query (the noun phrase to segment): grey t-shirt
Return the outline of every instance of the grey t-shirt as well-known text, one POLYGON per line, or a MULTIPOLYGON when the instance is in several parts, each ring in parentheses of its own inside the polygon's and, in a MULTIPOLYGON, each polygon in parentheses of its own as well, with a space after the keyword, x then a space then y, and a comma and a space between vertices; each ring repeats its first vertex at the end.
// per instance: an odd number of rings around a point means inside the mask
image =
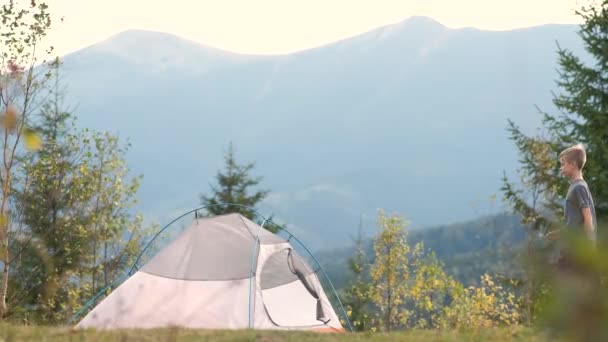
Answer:
POLYGON ((577 180, 571 183, 566 197, 565 208, 565 216, 566 226, 569 228, 582 229, 584 221, 583 222, 582 208, 590 208, 592 213, 594 230, 594 234, 595 236, 596 222, 596 217, 593 199, 587 184, 584 180, 577 180))

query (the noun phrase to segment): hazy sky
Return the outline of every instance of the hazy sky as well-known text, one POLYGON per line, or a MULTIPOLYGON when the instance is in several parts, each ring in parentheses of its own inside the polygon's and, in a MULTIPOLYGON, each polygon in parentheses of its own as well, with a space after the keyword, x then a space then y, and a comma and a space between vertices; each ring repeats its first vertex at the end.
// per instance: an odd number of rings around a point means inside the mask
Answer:
POLYGON ((168 32, 211 46, 235 52, 267 54, 286 53, 321 45, 361 33, 380 26, 397 22, 415 15, 429 16, 449 27, 474 27, 483 29, 500 30, 526 27, 550 23, 578 23, 579 19, 574 14, 574 9, 587 0, 364 0, 173 0, 169 1, 149 0, 47 0, 52 14, 65 17, 64 24, 57 23, 49 37, 59 54, 65 54, 102 40, 118 32, 129 29, 144 29, 168 32))

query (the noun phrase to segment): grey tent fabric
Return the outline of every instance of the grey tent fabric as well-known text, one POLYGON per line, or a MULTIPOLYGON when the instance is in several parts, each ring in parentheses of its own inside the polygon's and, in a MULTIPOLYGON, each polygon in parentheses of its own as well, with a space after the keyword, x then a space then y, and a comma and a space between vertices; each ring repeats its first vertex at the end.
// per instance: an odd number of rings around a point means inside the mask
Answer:
POLYGON ((270 256, 267 260, 262 269, 261 278, 261 286, 262 290, 269 289, 278 286, 287 284, 291 282, 299 280, 297 272, 301 272, 305 277, 313 273, 312 269, 306 265, 304 259, 300 256, 291 248, 287 248, 270 256))
POLYGON ((257 234, 260 234, 260 244, 273 244, 282 243, 286 241, 258 226, 241 215, 223 215, 218 217, 197 219, 191 227, 165 248, 147 264, 142 268, 143 272, 168 278, 190 280, 233 280, 244 279, 250 277, 252 254, 257 234))
POLYGON ((260 244, 274 244, 285 243, 286 240, 278 236, 263 228, 261 230, 259 225, 251 221, 245 217, 241 215, 236 215, 239 219, 247 228, 254 239, 259 236, 260 244))

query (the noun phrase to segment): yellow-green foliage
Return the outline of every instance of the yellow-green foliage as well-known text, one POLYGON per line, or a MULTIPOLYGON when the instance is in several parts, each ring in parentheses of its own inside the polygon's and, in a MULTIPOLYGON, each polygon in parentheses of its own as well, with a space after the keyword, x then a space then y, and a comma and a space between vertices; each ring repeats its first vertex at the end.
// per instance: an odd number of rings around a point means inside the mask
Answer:
POLYGON ((432 252, 429 256, 416 259, 414 265, 414 275, 413 280, 408 287, 408 298, 412 301, 416 314, 414 315, 410 325, 419 328, 432 328, 437 327, 447 304, 453 298, 460 292, 462 285, 445 273, 442 265, 432 252))
POLYGON ((474 329, 482 327, 490 327, 502 325, 515 325, 519 323, 520 318, 519 307, 514 293, 497 284, 493 278, 486 274, 481 277, 481 284, 477 287, 472 286, 467 288, 461 288, 460 284, 456 285, 458 290, 454 291, 455 296, 451 304, 445 307, 443 314, 440 319, 440 326, 445 328, 474 329))
POLYGON ((466 288, 445 272, 442 265, 432 252, 426 252, 422 243, 412 246, 408 245, 405 221, 397 215, 387 216, 381 210, 378 217, 378 232, 374 240, 375 262, 370 266, 371 283, 370 298, 377 315, 372 330, 388 331, 405 328, 440 328, 473 329, 520 324, 520 305, 514 291, 497 283, 491 276, 486 274, 481 277, 480 285, 466 288))
POLYGON ((372 301, 376 306, 379 312, 377 319, 377 327, 389 331, 401 325, 408 320, 410 312, 402 307, 405 301, 406 293, 406 283, 409 279, 409 269, 408 256, 411 250, 405 235, 405 223, 403 219, 397 216, 388 217, 381 211, 378 217, 378 225, 379 231, 374 240, 375 262, 370 269, 373 285, 371 296, 372 301))

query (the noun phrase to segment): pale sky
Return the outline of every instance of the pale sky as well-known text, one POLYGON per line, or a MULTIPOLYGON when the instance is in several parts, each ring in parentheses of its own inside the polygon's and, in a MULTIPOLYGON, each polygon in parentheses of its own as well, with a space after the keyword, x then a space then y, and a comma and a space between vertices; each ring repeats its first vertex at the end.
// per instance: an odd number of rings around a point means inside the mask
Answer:
POLYGON ((415 15, 428 16, 451 28, 470 27, 492 30, 501 30, 527 27, 551 23, 580 23, 573 10, 588 0, 364 0, 172 0, 168 1, 150 0, 47 0, 50 12, 56 17, 65 16, 64 23, 55 22, 55 27, 47 39, 55 46, 57 54, 62 55, 98 42, 116 33, 129 29, 142 29, 167 32, 210 46, 234 52, 261 54, 282 54, 318 46, 362 33, 380 26, 395 23, 415 15))

